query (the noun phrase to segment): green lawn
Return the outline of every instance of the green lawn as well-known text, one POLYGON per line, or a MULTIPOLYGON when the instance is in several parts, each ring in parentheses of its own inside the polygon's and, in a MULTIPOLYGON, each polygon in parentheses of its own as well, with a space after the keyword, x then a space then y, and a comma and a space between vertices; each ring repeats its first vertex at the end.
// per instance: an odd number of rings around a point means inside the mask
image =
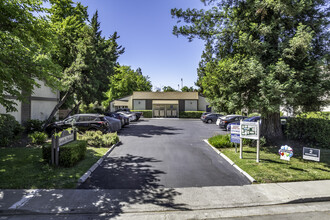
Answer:
POLYGON ((85 159, 81 161, 73 167, 69 168, 56 168, 44 163, 42 157, 42 150, 38 147, 24 148, 0 148, 0 189, 26 189, 43 188, 47 189, 52 188, 75 188, 78 180, 96 161, 104 155, 109 148, 96 148, 88 147, 87 150, 85 159))
POLYGON ((235 153, 235 148, 224 148, 218 149, 223 153, 242 169, 252 176, 258 183, 283 182, 300 181, 321 180, 330 179, 330 149, 321 149, 321 162, 316 162, 304 160, 302 158, 302 148, 293 148, 294 154, 290 161, 281 160, 278 153, 279 147, 262 147, 260 151, 260 163, 256 163, 256 147, 251 147, 243 146, 243 159, 239 159, 239 145, 238 148, 238 153, 235 153))

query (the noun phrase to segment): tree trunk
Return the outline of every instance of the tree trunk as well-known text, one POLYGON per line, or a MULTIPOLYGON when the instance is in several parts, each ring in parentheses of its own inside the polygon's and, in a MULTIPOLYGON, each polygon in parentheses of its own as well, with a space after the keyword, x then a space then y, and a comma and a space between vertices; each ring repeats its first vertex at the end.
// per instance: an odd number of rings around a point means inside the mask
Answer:
POLYGON ((73 113, 78 107, 79 109, 79 107, 82 102, 83 101, 79 101, 74 107, 66 116, 65 118, 66 118, 71 115, 72 111, 73 113))
POLYGON ((281 139, 283 136, 282 128, 280 120, 280 113, 270 113, 263 117, 262 116, 261 129, 261 136, 265 136, 266 139, 271 141, 277 139, 281 139))
POLYGON ((43 126, 43 130, 45 130, 45 129, 52 120, 56 113, 59 109, 65 102, 69 95, 71 95, 71 90, 68 90, 57 105, 56 105, 48 118, 43 126))

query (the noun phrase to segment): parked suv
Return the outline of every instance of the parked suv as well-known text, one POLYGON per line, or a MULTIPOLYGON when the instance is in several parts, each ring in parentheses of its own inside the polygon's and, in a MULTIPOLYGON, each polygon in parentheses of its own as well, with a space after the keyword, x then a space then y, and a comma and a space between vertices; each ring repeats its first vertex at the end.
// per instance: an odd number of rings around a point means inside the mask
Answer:
POLYGON ((114 112, 119 113, 123 113, 127 115, 128 115, 132 114, 131 115, 135 116, 135 119, 131 121, 138 121, 143 114, 143 112, 131 112, 129 108, 121 108, 119 109, 118 109, 114 112))
POLYGON ((105 116, 104 115, 96 114, 76 114, 65 119, 48 125, 45 130, 49 135, 53 134, 55 132, 61 131, 70 127, 72 127, 72 124, 77 128, 79 132, 90 131, 94 131, 99 130, 105 133, 109 130, 109 122, 104 118, 105 116))

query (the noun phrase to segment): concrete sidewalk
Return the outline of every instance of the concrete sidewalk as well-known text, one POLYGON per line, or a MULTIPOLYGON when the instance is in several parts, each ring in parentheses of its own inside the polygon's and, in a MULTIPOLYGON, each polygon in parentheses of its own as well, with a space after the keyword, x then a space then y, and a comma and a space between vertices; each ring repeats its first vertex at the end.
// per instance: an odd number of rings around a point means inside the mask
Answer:
MULTIPOLYGON (((305 211, 313 211, 313 209, 323 211, 330 211, 330 180, 323 181, 297 182, 287 183, 259 184, 239 186, 175 188, 156 188, 96 190, 0 190, 0 216, 51 214, 71 214, 100 215, 107 212, 107 217, 115 217, 119 218, 125 215, 135 217, 140 216, 143 220, 148 214, 150 217, 164 213, 181 213, 182 218, 187 213, 199 212, 204 215, 209 212, 214 213, 220 210, 229 212, 233 209, 236 213, 239 209, 247 208, 261 209, 257 212, 265 211, 264 207, 276 205, 284 205, 283 211, 287 207, 296 204, 314 202, 308 209, 305 205, 305 211)), ((193 215, 198 218, 197 214, 193 215)))

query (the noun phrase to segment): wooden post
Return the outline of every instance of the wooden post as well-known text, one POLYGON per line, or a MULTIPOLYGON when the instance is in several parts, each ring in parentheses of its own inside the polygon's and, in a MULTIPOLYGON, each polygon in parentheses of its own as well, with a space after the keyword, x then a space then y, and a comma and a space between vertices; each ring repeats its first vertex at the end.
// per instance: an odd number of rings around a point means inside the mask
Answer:
MULTIPOLYGON (((242 144, 243 141, 241 136, 242 130, 241 128, 240 131, 240 159, 243 159, 243 142, 242 144)), ((242 125, 242 120, 240 120, 240 128, 242 125)))
POLYGON ((260 159, 260 122, 258 119, 257 124, 257 130, 258 134, 257 145, 257 157, 256 162, 259 163, 260 159))
POLYGON ((59 164, 59 137, 56 137, 56 139, 55 144, 56 142, 55 151, 55 163, 57 167, 59 164))
POLYGON ((55 149, 55 137, 53 134, 52 136, 51 151, 51 164, 54 165, 55 163, 55 153, 54 155, 55 151, 54 153, 55 149))

